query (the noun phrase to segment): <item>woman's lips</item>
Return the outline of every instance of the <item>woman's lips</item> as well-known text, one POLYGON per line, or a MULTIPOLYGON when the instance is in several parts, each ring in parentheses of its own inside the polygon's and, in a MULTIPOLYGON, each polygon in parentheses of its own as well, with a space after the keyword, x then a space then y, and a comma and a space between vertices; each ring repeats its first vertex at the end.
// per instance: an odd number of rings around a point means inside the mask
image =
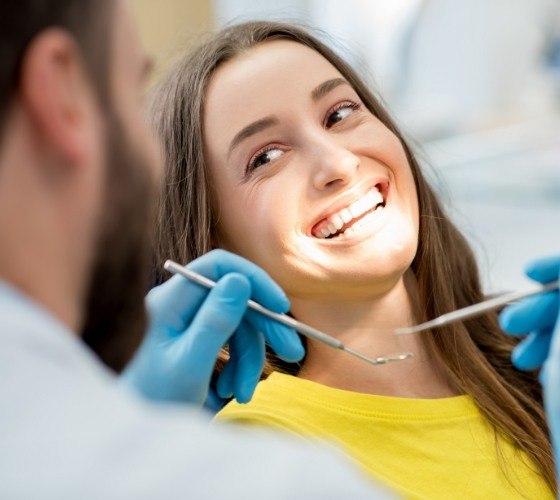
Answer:
POLYGON ((361 197, 347 206, 323 219, 313 226, 311 233, 316 238, 323 239, 337 237, 343 234, 364 218, 375 211, 379 207, 384 205, 386 200, 387 186, 379 184, 369 190, 361 197))

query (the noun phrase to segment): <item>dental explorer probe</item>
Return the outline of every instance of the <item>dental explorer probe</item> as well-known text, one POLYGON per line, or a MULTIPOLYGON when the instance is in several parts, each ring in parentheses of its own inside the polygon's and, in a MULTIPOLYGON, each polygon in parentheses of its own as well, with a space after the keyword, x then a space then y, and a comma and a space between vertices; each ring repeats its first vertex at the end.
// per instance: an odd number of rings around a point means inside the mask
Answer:
MULTIPOLYGON (((273 312, 252 300, 248 300, 248 307, 276 321, 297 331, 301 334, 309 338, 314 339, 327 345, 333 348, 342 350, 356 357, 373 365, 379 365, 411 358, 413 353, 403 353, 392 356, 383 356, 373 359, 366 356, 345 346, 342 342, 287 315, 273 312)), ((167 260, 164 265, 164 269, 173 274, 178 274, 204 287, 212 289, 217 283, 171 260, 167 260)))
POLYGON ((530 296, 549 291, 558 290, 560 281, 554 281, 547 284, 539 286, 529 290, 511 293, 500 296, 448 313, 442 315, 434 319, 415 326, 398 328, 394 330, 394 334, 401 335, 419 333, 427 330, 478 316, 486 312, 530 296))

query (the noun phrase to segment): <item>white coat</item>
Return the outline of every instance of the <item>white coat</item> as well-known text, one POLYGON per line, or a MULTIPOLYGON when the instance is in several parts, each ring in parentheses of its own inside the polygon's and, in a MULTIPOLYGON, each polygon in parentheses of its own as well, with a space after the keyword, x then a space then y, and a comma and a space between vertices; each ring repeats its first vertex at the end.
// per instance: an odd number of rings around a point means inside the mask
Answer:
POLYGON ((307 446, 286 436, 273 436, 232 427, 210 426, 201 411, 177 406, 155 406, 142 401, 122 388, 114 375, 105 368, 82 342, 45 310, 5 283, 0 282, 0 498, 9 500, 22 499, 135 499, 331 499, 389 498, 329 448, 307 446))

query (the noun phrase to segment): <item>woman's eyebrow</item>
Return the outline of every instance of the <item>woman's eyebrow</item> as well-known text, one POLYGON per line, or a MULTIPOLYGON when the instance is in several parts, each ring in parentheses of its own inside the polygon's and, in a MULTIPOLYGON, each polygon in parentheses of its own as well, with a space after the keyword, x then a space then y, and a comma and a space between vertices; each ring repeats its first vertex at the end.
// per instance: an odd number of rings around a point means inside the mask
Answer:
POLYGON ((331 91, 337 87, 341 85, 351 85, 343 78, 338 78, 330 79, 320 84, 314 89, 312 90, 311 95, 312 100, 315 102, 319 100, 331 91))
POLYGON ((240 142, 265 129, 277 124, 279 120, 273 116, 269 116, 256 121, 248 125, 239 131, 234 137, 231 142, 229 147, 228 154, 230 154, 234 148, 238 146, 240 142))
MULTIPOLYGON (((248 125, 242 129, 235 135, 230 144, 228 151, 228 155, 243 141, 255 134, 274 125, 278 124, 278 119, 274 116, 269 116, 258 120, 248 125)), ((311 97, 313 101, 317 101, 337 87, 341 85, 351 85, 343 78, 338 77, 333 79, 328 80, 320 84, 312 90, 311 97)))

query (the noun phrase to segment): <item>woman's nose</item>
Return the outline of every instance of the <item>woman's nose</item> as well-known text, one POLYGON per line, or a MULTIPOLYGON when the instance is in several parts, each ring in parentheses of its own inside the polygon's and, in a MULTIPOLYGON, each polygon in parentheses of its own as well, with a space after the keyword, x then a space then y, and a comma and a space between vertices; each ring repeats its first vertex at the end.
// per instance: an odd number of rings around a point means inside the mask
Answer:
POLYGON ((350 150, 342 145, 329 142, 325 142, 315 149, 314 159, 313 182, 315 188, 319 190, 330 189, 334 187, 343 186, 351 182, 357 172, 360 162, 358 157, 350 150))

